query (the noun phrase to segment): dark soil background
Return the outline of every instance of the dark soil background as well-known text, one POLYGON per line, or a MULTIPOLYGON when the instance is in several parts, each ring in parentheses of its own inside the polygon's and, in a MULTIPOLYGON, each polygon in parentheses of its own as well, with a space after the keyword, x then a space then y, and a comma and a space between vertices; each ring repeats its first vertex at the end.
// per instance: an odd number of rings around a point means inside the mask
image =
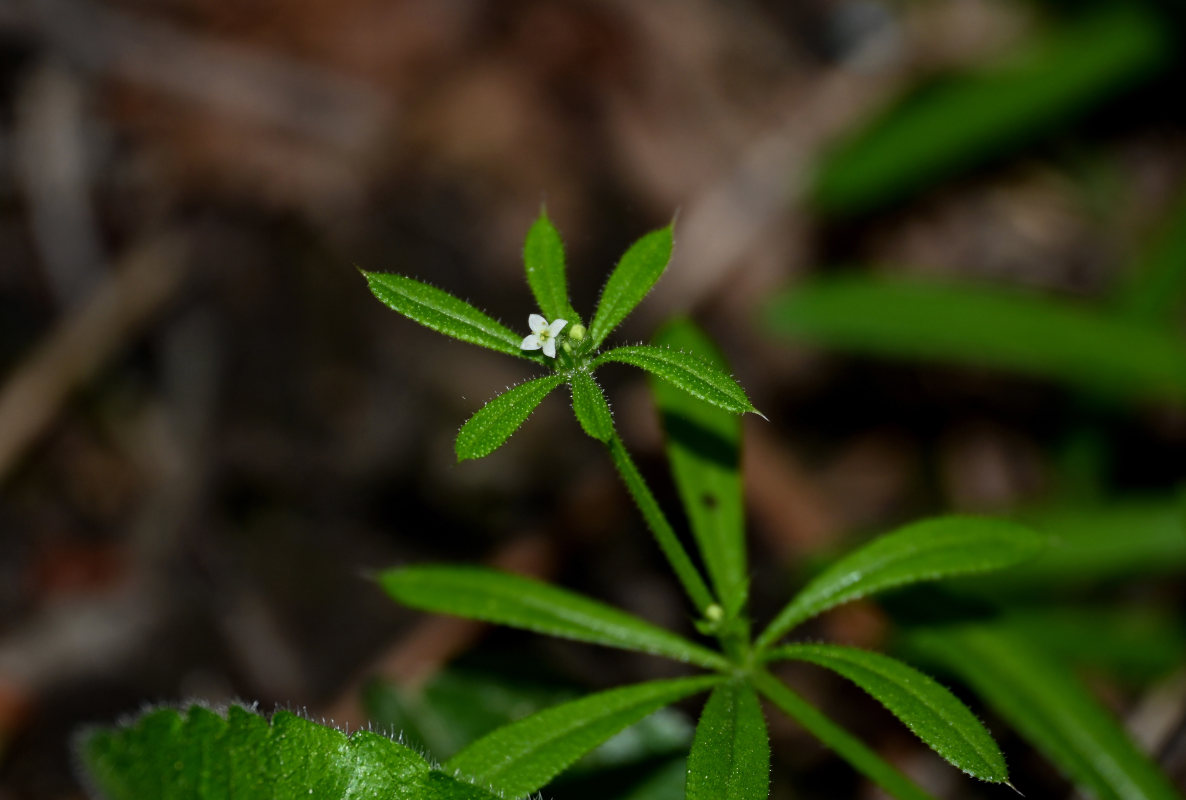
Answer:
MULTIPOLYGON (((558 392, 505 447, 483 461, 454 464, 452 435, 486 398, 531 374, 529 366, 419 329, 373 300, 355 267, 410 274, 459 294, 518 330, 535 309, 522 275, 521 241, 543 202, 565 237, 574 306, 590 315, 605 276, 632 240, 678 215, 675 256, 666 277, 618 333, 642 341, 670 314, 689 313, 716 338, 768 422, 747 419, 745 461, 757 616, 769 619, 808 565, 871 532, 939 511, 1007 512, 1042 501, 1060 484, 1060 449, 1080 402, 1062 387, 994 372, 878 362, 771 338, 755 310, 771 292, 841 265, 883 264, 918 275, 967 277, 1085 299, 1103 298, 1173 203, 1186 174, 1180 82, 1133 91, 1017 157, 987 165, 877 212, 841 220, 813 211, 803 192, 827 148, 923 77, 988 61, 1033 30, 1050 9, 990 0, 711 2, 384 0, 0 0, 0 799, 82 797, 68 743, 81 724, 109 722, 154 702, 250 700, 365 725, 359 686, 376 675, 411 686, 473 650, 509 651, 592 688, 669 673, 656 659, 547 642, 412 613, 385 600, 367 573, 389 565, 435 560, 484 561, 546 577, 686 631, 689 613, 603 451, 581 433, 558 392)), ((1115 452, 1105 480, 1115 493, 1170 492, 1186 473, 1186 413, 1150 404, 1099 416, 1115 452)), ((865 698, 806 669, 796 685, 892 760, 948 798, 1010 796, 960 778, 865 698)), ((775 797, 878 797, 794 725, 771 714, 775 797)), ((664 470, 660 435, 640 372, 619 368, 602 372, 622 433, 672 514, 678 506, 664 470)), ((875 647, 887 638, 888 618, 873 604, 832 613, 810 631, 818 637, 875 647)), ((990 717, 1031 796, 1070 797, 1068 785, 990 717)), ((1149 689, 1094 684, 1123 717, 1149 689)), ((1165 768, 1185 775, 1182 747, 1165 768)))

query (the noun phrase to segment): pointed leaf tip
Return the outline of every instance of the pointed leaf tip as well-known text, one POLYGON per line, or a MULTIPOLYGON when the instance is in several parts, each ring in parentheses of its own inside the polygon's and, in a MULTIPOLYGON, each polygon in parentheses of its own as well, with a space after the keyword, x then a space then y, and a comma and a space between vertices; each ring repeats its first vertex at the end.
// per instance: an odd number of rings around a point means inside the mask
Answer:
POLYGON ((645 297, 666 269, 671 257, 673 245, 673 231, 670 225, 645 235, 635 242, 624 254, 605 284, 596 313, 590 326, 590 334, 594 346, 600 346, 605 339, 645 297))
POLYGON ((546 396, 564 381, 561 375, 550 375, 524 382, 495 397, 473 415, 460 429, 455 440, 455 452, 459 461, 484 457, 500 447, 523 423, 546 396))

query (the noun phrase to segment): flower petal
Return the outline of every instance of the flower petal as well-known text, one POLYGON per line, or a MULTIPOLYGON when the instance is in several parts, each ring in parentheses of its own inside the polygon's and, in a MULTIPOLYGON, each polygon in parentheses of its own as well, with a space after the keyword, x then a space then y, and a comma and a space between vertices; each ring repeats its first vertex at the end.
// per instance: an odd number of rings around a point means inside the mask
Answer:
POLYGON ((537 334, 531 334, 524 338, 520 346, 521 349, 526 350, 537 350, 541 348, 542 344, 540 338, 537 334))
POLYGON ((550 337, 543 341, 542 348, 545 355, 551 358, 556 358, 556 342, 554 338, 550 337))
POLYGON ((542 315, 532 313, 534 314, 529 315, 529 328, 533 333, 538 334, 548 329, 548 322, 542 315))
POLYGON ((548 328, 552 336, 558 335, 563 328, 567 325, 567 320, 561 319, 557 319, 552 322, 548 328))

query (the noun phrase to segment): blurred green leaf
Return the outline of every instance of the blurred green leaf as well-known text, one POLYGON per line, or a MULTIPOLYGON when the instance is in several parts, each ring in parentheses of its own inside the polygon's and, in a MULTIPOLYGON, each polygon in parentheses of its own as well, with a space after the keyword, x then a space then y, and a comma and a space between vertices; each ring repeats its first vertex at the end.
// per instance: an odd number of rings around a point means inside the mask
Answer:
POLYGON ((1154 324, 1171 322, 1175 311, 1181 310, 1186 299, 1186 194, 1181 194, 1149 247, 1140 255, 1121 289, 1119 299, 1121 309, 1131 317, 1154 324))
POLYGON ((529 231, 525 241, 523 255, 527 280, 543 316, 549 320, 566 319, 571 325, 581 321, 571 305, 568 296, 565 269, 565 253, 560 235, 542 208, 540 214, 529 231))
POLYGON ((595 367, 610 362, 619 362, 639 367, 668 382, 694 397, 731 412, 739 414, 749 412, 758 413, 738 383, 722 369, 693 354, 669 348, 643 345, 614 348, 599 355, 593 362, 595 367))
POLYGON ((810 202, 828 214, 859 214, 883 207, 915 191, 1026 146, 1161 69, 1173 52, 1173 41, 1154 12, 1141 3, 1107 3, 1081 13, 1078 18, 1040 32, 1015 53, 976 72, 946 77, 909 95, 834 149, 821 165, 809 190, 810 202))
POLYGON ((494 795, 430 767, 419 755, 393 740, 362 730, 350 736, 286 712, 277 712, 269 722, 249 711, 233 705, 225 717, 194 705, 183 715, 172 709, 156 709, 121 727, 89 731, 80 742, 81 759, 100 794, 108 800, 225 800, 275 800, 303 798, 397 800, 496 800, 494 795))
POLYGON ((458 339, 507 354, 536 360, 520 348, 522 337, 467 303, 440 289, 401 275, 362 271, 373 294, 388 307, 433 330, 458 339))
POLYGON ((827 668, 850 680, 877 700, 900 720, 925 743, 950 763, 970 775, 981 780, 999 783, 1007 782, 1008 775, 1004 758, 991 735, 969 709, 948 690, 926 675, 899 661, 879 653, 832 645, 818 644, 813 645, 797 644, 778 648, 769 654, 769 658, 801 660, 827 668))
POLYGON ((534 580, 485 568, 457 566, 416 566, 383 571, 379 577, 380 583, 389 596, 402 604, 422 610, 486 621, 570 639, 654 654, 710 668, 719 668, 727 665, 722 657, 677 635, 617 609, 577 594, 534 580))
POLYGON ((554 374, 530 380, 515 386, 495 397, 471 416, 458 432, 455 443, 455 451, 459 461, 484 457, 502 445, 526 420, 544 398, 564 381, 564 376, 554 374))
POLYGON ((542 711, 498 729, 470 745, 446 762, 445 767, 511 797, 534 793, 579 758, 617 733, 659 709, 684 698, 708 689, 722 679, 714 676, 649 682, 598 693, 542 711))
POLYGON ((718 686, 713 692, 704 708, 687 761, 687 783, 686 796, 688 800, 766 800, 769 793, 770 747, 761 706, 752 687, 740 681, 732 681, 718 686))
MULTIPOLYGON (((740 467, 741 421, 736 415, 693 397, 664 380, 652 379, 651 388, 661 414, 666 436, 666 450, 680 498, 717 595, 729 616, 736 615, 744 606, 748 591, 748 580, 740 467)), ((688 320, 681 320, 666 325, 656 337, 655 343, 662 347, 692 353, 723 371, 728 369, 723 357, 704 333, 688 320)))
POLYGON ((648 293, 665 270, 671 257, 673 242, 672 226, 648 233, 634 243, 622 257, 604 287, 589 333, 594 347, 600 346, 611 331, 617 327, 648 293))
POLYGON ((815 578, 784 608, 757 641, 758 648, 772 644, 799 623, 837 605, 878 592, 908 584, 1011 567, 1036 556, 1045 548, 1045 538, 1024 526, 1002 520, 961 516, 947 516, 914 523, 879 537, 838 561, 815 578))
POLYGON ((768 322, 776 333, 854 352, 1003 368, 1054 379, 1112 396, 1156 396, 1186 400, 1186 343, 1179 337, 1138 323, 1053 299, 985 287, 968 287, 868 276, 816 280, 786 291, 768 308, 768 322))
POLYGON ((1133 743, 1120 725, 1071 674, 1067 666, 1053 659, 1036 644, 1019 634, 989 625, 970 625, 914 631, 908 640, 972 687, 976 693, 1079 786, 1102 800, 1183 800, 1157 768, 1133 743))
POLYGON ((613 435, 614 431, 612 414, 602 390, 590 373, 582 371, 574 371, 569 378, 572 396, 572 405, 574 413, 583 430, 590 436, 603 442, 608 442, 613 435))
POLYGON ((755 688, 776 706, 872 781, 898 800, 936 800, 933 796, 919 787, 895 768, 780 681, 767 672, 757 671, 752 678, 755 688))

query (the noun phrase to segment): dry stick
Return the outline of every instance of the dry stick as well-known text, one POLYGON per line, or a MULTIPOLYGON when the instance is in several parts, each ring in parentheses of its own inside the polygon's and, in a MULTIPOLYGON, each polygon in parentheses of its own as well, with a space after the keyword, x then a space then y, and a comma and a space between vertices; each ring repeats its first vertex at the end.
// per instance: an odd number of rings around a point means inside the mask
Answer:
POLYGON ((177 234, 165 234, 146 242, 124 257, 116 270, 89 301, 48 336, 9 375, 0 389, 0 484, 55 419, 72 393, 92 378, 123 346, 140 334, 156 313, 175 295, 185 271, 187 242, 177 234))

